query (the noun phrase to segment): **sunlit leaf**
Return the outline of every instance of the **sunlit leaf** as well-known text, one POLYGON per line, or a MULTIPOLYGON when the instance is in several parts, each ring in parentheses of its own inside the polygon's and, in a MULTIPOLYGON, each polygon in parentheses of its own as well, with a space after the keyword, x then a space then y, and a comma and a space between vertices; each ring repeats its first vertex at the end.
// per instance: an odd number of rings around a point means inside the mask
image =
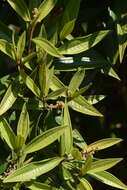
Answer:
POLYGON ((26 186, 31 190, 52 190, 50 189, 54 190, 58 190, 58 189, 47 184, 38 182, 34 182, 30 183, 26 183, 25 186, 26 186))
POLYGON ((43 38, 37 37, 31 40, 41 48, 47 52, 49 54, 55 57, 62 57, 62 54, 60 54, 57 48, 49 41, 43 38))
POLYGON ((91 176, 105 184, 106 184, 113 187, 125 190, 127 189, 127 186, 123 183, 116 177, 110 173, 105 171, 101 171, 103 172, 99 172, 92 174, 90 174, 91 176))
POLYGON ((26 154, 37 151, 47 146, 52 143, 60 137, 60 134, 61 136, 64 132, 66 128, 66 126, 61 126, 57 127, 50 129, 46 131, 40 135, 36 137, 33 139, 32 140, 32 141, 27 144, 24 150, 24 151, 26 154))
POLYGON ((97 150, 101 150, 112 146, 122 141, 122 139, 118 138, 105 138, 107 139, 102 139, 90 144, 89 146, 88 144, 88 149, 98 148, 97 149, 97 150))
POLYGON ((83 149, 87 148, 87 145, 80 133, 79 133, 77 129, 75 129, 74 128, 73 133, 74 144, 80 148, 83 149))
POLYGON ((8 2, 15 11, 21 16, 24 21, 30 21, 31 20, 29 11, 27 6, 24 0, 19 0, 21 1, 17 0, 7 0, 8 2))
POLYGON ((93 190, 93 189, 90 183, 84 178, 79 178, 80 184, 78 184, 76 190, 93 190))
POLYGON ((9 147, 13 150, 15 149, 16 137, 13 131, 7 121, 3 118, 4 119, 0 118, 0 134, 1 136, 5 141, 9 147))
POLYGON ((1 51, 5 54, 9 56, 10 58, 15 59, 14 49, 12 43, 9 42, 3 39, 0 39, 0 51, 1 51))
POLYGON ((62 45, 59 49, 59 52, 62 54, 77 54, 87 50, 94 46, 102 40, 109 32, 108 30, 104 30, 106 31, 101 31, 93 33, 94 34, 89 34, 88 36, 80 37, 75 38, 69 41, 68 41, 62 45))
POLYGON ((103 159, 96 161, 93 162, 90 169, 89 169, 87 173, 94 173, 106 170, 114 166, 122 160, 122 158, 111 158, 107 159, 103 159))
POLYGON ((10 182, 20 182, 29 181, 33 179, 37 179, 35 178, 41 175, 46 173, 56 167, 63 159, 64 158, 54 157, 56 158, 51 158, 44 160, 36 162, 33 162, 24 166, 24 167, 18 169, 6 178, 5 178, 3 182, 5 183, 10 182))
POLYGON ((25 48, 26 38, 26 33, 25 30, 19 38, 17 45, 17 58, 20 60, 21 59, 25 48))

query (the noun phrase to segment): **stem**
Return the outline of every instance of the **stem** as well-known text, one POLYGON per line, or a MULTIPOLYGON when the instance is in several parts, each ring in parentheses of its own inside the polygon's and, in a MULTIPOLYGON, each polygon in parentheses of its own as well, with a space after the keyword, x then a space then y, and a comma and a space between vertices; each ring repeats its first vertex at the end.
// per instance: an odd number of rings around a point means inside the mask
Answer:
POLYGON ((31 26, 30 35, 30 36, 28 49, 28 53, 32 52, 31 51, 31 47, 32 41, 31 42, 33 35, 33 33, 35 29, 37 23, 36 22, 35 20, 31 26))

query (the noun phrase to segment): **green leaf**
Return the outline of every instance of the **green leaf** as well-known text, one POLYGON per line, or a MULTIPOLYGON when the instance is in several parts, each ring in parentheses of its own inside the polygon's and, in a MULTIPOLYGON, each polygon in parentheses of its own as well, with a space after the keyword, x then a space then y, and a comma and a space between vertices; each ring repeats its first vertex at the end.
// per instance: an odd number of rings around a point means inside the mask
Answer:
POLYGON ((9 27, 0 21, 0 38, 4 39, 8 41, 11 41, 12 37, 12 31, 8 28, 9 27))
POLYGON ((67 126, 65 130, 63 136, 62 134, 60 142, 61 150, 61 155, 70 154, 72 149, 73 142, 72 131, 72 126, 70 117, 69 110, 67 104, 65 104, 64 109, 64 114, 63 119, 64 125, 65 125, 67 126))
POLYGON ((14 49, 12 43, 8 42, 7 40, 1 39, 0 40, 0 51, 1 51, 5 54, 9 56, 10 58, 15 59, 14 49))
POLYGON ((89 146, 88 144, 88 149, 92 149, 97 148, 97 150, 101 150, 112 146, 122 141, 122 139, 118 138, 105 138, 107 139, 102 139, 90 144, 89 146))
POLYGON ((103 159, 92 162, 91 168, 89 169, 87 173, 94 173, 106 170, 114 166, 122 160, 122 158, 110 158, 108 159, 103 159))
POLYGON ((74 159, 78 160, 82 160, 83 158, 82 157, 82 153, 77 149, 79 148, 73 148, 71 152, 72 155, 74 159))
POLYGON ((74 110, 80 112, 84 114, 95 116, 102 116, 102 114, 98 111, 91 105, 88 103, 86 99, 82 96, 79 96, 77 97, 72 100, 68 102, 68 105, 74 110))
POLYGON ((84 178, 79 178, 80 184, 78 184, 76 190, 93 190, 93 189, 90 183, 84 178))
POLYGON ((113 175, 108 172, 104 171, 100 172, 99 172, 92 174, 90 174, 92 177, 102 182, 103 183, 113 187, 125 190, 127 190, 127 186, 123 183, 117 178, 113 175))
POLYGON ((44 50, 49 54, 55 57, 62 57, 62 54, 60 54, 57 48, 49 41, 45 39, 40 37, 37 37, 31 40, 41 48, 44 50))
POLYGON ((74 144, 80 148, 84 150, 85 149, 87 148, 87 145, 80 133, 79 133, 77 129, 75 129, 74 128, 73 133, 74 144))
POLYGON ((41 4, 38 9, 38 12, 35 19, 37 23, 38 22, 41 22, 42 20, 43 19, 47 16, 54 7, 57 1, 58 0, 44 0, 41 4))
POLYGON ((62 168, 62 174, 65 181, 68 180, 73 181, 74 182, 73 178, 71 174, 68 169, 66 169, 63 165, 62 168))
POLYGON ((20 74, 22 78, 23 81, 30 90, 38 97, 40 97, 41 93, 40 90, 34 82, 30 77, 30 76, 27 75, 24 71, 20 70, 20 74))
POLYGON ((25 166, 18 169, 6 178, 5 178, 3 182, 5 183, 10 182, 21 182, 28 181, 34 179, 39 176, 46 173, 56 167, 56 166, 64 159, 59 157, 53 157, 55 158, 51 158, 44 160, 36 162, 33 162, 29 164, 25 165, 25 166))
POLYGON ((24 151, 26 154, 37 151, 47 146, 52 143, 60 137, 60 134, 61 136, 64 132, 66 128, 66 126, 61 126, 53 128, 49 130, 48 130, 40 135, 36 137, 30 142, 28 143, 24 149, 24 151))
POLYGON ((63 92, 66 92, 68 90, 65 88, 61 88, 61 89, 54 91, 49 94, 48 95, 46 98, 48 100, 53 100, 59 97, 60 96, 62 96, 63 92))
POLYGON ((92 156, 90 156, 92 155, 88 156, 86 160, 84 165, 82 166, 81 170, 81 174, 82 176, 86 174, 91 168, 92 164, 92 156))
POLYGON ((25 30, 19 38, 17 45, 17 57, 19 61, 21 59, 25 48, 26 40, 26 32, 25 30))
POLYGON ((13 150, 15 149, 16 137, 13 131, 8 123, 4 118, 2 120, 0 117, 0 133, 2 137, 10 148, 13 150))
POLYGON ((3 162, 5 163, 0 163, 0 175, 4 173, 6 170, 8 166, 8 162, 3 162))
POLYGON ((88 103, 92 104, 96 104, 97 103, 105 98, 105 95, 87 95, 89 96, 85 96, 85 98, 88 102, 88 103))
POLYGON ((83 70, 79 71, 77 71, 73 76, 68 87, 69 92, 67 93, 71 93, 70 94, 72 97, 73 95, 79 87, 81 84, 83 80, 85 75, 85 71, 83 70))
POLYGON ((22 113, 21 111, 20 117, 18 122, 17 131, 17 136, 22 139, 23 139, 23 143, 18 144, 17 148, 18 146, 19 148, 23 146, 24 145, 26 140, 29 133, 29 129, 30 131, 29 127, 30 123, 29 125, 30 121, 29 120, 29 115, 26 108, 26 104, 24 104, 22 108, 22 113))
POLYGON ((31 190, 58 190, 58 189, 47 184, 38 182, 33 182, 31 183, 26 183, 25 186, 26 186, 31 190))
POLYGON ((62 54, 77 54, 87 50, 94 46, 102 40, 109 32, 108 30, 104 30, 106 31, 101 31, 93 33, 94 34, 89 34, 88 36, 80 37, 75 38, 69 41, 68 41, 59 48, 59 52, 62 54))
POLYGON ((72 32, 75 25, 76 18, 77 18, 80 5, 80 0, 69 0, 66 5, 64 13, 62 18, 60 22, 61 26, 60 38, 62 40, 72 32))
POLYGON ((0 115, 4 114, 4 113, 10 109, 16 100, 18 95, 19 89, 19 84, 14 81, 14 82, 11 83, 6 92, 0 104, 0 115))
POLYGON ((53 91, 59 90, 61 88, 65 88, 65 86, 54 74, 51 82, 50 87, 53 91))
POLYGON ((71 99, 71 100, 79 96, 80 95, 81 95, 86 91, 89 89, 92 84, 91 82, 90 84, 89 84, 86 86, 80 89, 74 93, 72 98, 71 99))
POLYGON ((7 0, 8 2, 15 11, 21 16, 24 21, 30 21, 31 20, 29 11, 27 6, 24 0, 19 0, 21 1, 17 0, 7 0))

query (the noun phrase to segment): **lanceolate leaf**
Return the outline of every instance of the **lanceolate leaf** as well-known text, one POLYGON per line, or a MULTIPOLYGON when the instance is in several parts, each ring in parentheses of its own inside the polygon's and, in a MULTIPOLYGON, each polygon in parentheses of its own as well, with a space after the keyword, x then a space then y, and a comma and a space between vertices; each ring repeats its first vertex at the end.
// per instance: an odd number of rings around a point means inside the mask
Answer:
POLYGON ((80 178, 79 181, 80 179, 80 184, 78 184, 76 190, 93 190, 93 189, 90 183, 84 178, 80 178))
POLYGON ((58 189, 47 184, 37 182, 33 182, 31 183, 26 183, 25 186, 26 186, 31 190, 58 190, 58 189))
POLYGON ((13 45, 9 42, 3 39, 0 39, 0 51, 1 51, 13 59, 15 59, 14 50, 13 45))
POLYGON ((118 138, 107 138, 105 139, 99 140, 95 142, 90 144, 89 146, 88 144, 88 149, 98 148, 97 149, 97 150, 101 150, 112 146, 122 141, 122 139, 118 138))
POLYGON ((41 93, 40 90, 34 82, 30 77, 30 76, 27 75, 24 71, 20 70, 20 74, 22 78, 23 81, 30 90, 38 97, 40 97, 41 93))
POLYGON ((18 87, 19 89, 19 84, 14 81, 12 84, 11 83, 7 90, 0 104, 0 115, 4 114, 6 111, 10 109, 16 100, 18 95, 19 90, 18 87))
POLYGON ((87 145, 80 133, 79 133, 77 129, 75 129, 74 128, 73 133, 74 144, 80 148, 84 150, 85 149, 87 148, 87 145))
POLYGON ((38 45, 38 46, 44 50, 49 54, 55 57, 62 57, 62 53, 61 55, 58 50, 52 43, 45 39, 43 38, 37 37, 31 40, 38 45))
POLYGON ((85 163, 81 169, 81 174, 82 176, 86 174, 91 168, 92 164, 92 156, 90 156, 92 155, 88 156, 85 162, 85 163))
POLYGON ((64 108, 64 115, 63 117, 64 121, 64 125, 65 125, 67 126, 64 133, 61 137, 61 143, 60 141, 61 145, 61 155, 68 154, 71 152, 73 143, 72 130, 72 128, 70 116, 69 112, 68 105, 65 105, 64 108))
POLYGON ((72 100, 68 102, 68 105, 74 110, 80 112, 84 114, 96 116, 102 116, 102 114, 97 111, 93 106, 88 103, 86 99, 82 96, 79 96, 77 97, 72 100))
POLYGON ((60 33, 60 37, 61 41, 63 39, 70 34, 73 30, 75 24, 76 18, 77 18, 80 5, 80 0, 72 0, 68 1, 66 6, 65 9, 61 22, 61 27, 62 29, 60 33))
POLYGON ((93 162, 90 169, 89 169, 87 173, 94 173, 106 170, 114 166, 122 160, 122 158, 110 158, 108 159, 103 159, 93 162))
POLYGON ((27 144, 24 150, 24 151, 26 154, 37 151, 47 146, 52 143, 60 137, 60 134, 61 136, 64 132, 66 128, 66 126, 61 126, 53 128, 49 130, 48 130, 40 135, 36 137, 30 142, 27 144))
POLYGON ((2 120, 0 117, 0 134, 1 136, 5 141, 9 147, 13 150, 15 149, 16 137, 13 131, 6 120, 3 118, 2 120))
POLYGON ((57 1, 58 0, 44 0, 41 4, 38 9, 38 13, 36 18, 36 22, 41 22, 43 18, 45 18, 50 12, 54 7, 57 1))
POLYGON ((21 143, 20 145, 19 143, 19 147, 23 147, 22 146, 24 144, 26 140, 29 133, 29 124, 30 126, 29 121, 30 123, 29 119, 29 115, 26 108, 26 104, 24 104, 22 110, 21 114, 20 115, 19 122, 18 120, 17 133, 17 137, 18 135, 20 139, 21 136, 22 140, 23 138, 23 144, 21 143))
POLYGON ((85 96, 85 97, 88 102, 88 103, 92 104, 96 104, 97 103, 105 98, 105 95, 88 95, 90 96, 85 96))
POLYGON ((20 60, 21 59, 25 48, 26 38, 26 33, 25 30, 19 38, 19 40, 17 44, 17 58, 20 60))
POLYGON ((21 16, 24 21, 30 21, 31 20, 29 11, 27 6, 24 0, 19 0, 21 1, 17 0, 7 0, 8 2, 15 11, 21 16))
POLYGON ((123 183, 116 177, 110 173, 105 171, 101 171, 103 172, 99 172, 92 174, 90 174, 91 176, 100 181, 101 181, 101 182, 113 187, 125 190, 127 189, 127 186, 123 183))
POLYGON ((49 100, 52 99, 52 100, 58 98, 60 96, 62 96, 63 92, 67 91, 67 89, 65 88, 61 88, 61 89, 54 91, 49 94, 48 95, 46 99, 48 100, 49 98, 49 100))
POLYGON ((102 40, 109 32, 108 30, 104 30, 106 31, 101 31, 93 33, 94 34, 89 34, 88 36, 80 37, 75 38, 67 42, 64 43, 66 44, 64 44, 59 48, 59 52, 62 54, 77 54, 87 50, 94 46, 102 40))
POLYGON ((73 95, 79 87, 83 80, 85 75, 85 71, 83 70, 79 71, 77 71, 73 76, 68 87, 68 91, 69 90, 71 95, 73 96, 73 95))
POLYGON ((56 167, 63 159, 64 158, 54 157, 56 158, 51 158, 44 160, 36 162, 31 163, 23 167, 18 169, 13 173, 6 178, 5 178, 3 182, 5 183, 10 182, 20 182, 29 181, 33 179, 37 179, 35 178, 41 175, 46 173, 56 167))

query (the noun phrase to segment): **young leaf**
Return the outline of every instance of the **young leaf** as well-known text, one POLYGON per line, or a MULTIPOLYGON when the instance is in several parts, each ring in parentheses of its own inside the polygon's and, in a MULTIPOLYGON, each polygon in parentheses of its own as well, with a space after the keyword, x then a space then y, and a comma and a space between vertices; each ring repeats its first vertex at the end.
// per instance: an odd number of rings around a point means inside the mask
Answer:
POLYGON ((90 183, 84 178, 79 178, 80 184, 78 184, 76 190, 93 190, 93 189, 90 183))
POLYGON ((82 154, 79 150, 78 148, 73 148, 71 152, 73 158, 77 160, 82 160, 83 158, 82 159, 82 154))
POLYGON ((53 91, 59 90, 61 88, 65 88, 65 86, 54 74, 51 82, 50 87, 53 91))
POLYGON ((60 137, 60 134, 61 136, 64 132, 66 128, 66 126, 60 126, 58 127, 53 128, 49 130, 48 130, 40 135, 36 137, 30 142, 28 143, 24 149, 24 153, 28 154, 29 153, 37 151, 47 146, 52 143, 60 137))
POLYGON ((92 164, 92 156, 88 156, 86 160, 84 165, 82 166, 81 170, 81 174, 82 176, 86 174, 91 168, 92 164))
POLYGON ((67 126, 65 130, 63 136, 62 134, 60 142, 61 150, 61 155, 70 154, 72 149, 73 142, 72 131, 72 127, 71 122, 70 115, 67 103, 64 107, 64 117, 63 115, 64 119, 63 117, 64 121, 64 125, 65 125, 67 126))
POLYGON ((11 83, 6 92, 0 104, 0 115, 4 114, 4 113, 10 109, 16 100, 18 95, 19 89, 19 84, 14 81, 15 82, 11 83))
POLYGON ((55 57, 62 57, 62 54, 60 54, 57 48, 49 41, 43 38, 37 37, 31 40, 41 48, 47 52, 49 54, 55 57))
POLYGON ((34 182, 30 183, 25 183, 25 186, 29 188, 31 190, 52 190, 50 189, 54 190, 58 190, 58 189, 47 184, 38 182, 34 182))
POLYGON ((21 59, 25 48, 26 40, 26 33, 25 30, 19 38, 17 45, 17 57, 19 61, 21 59))
POLYGON ((7 0, 8 2, 15 11, 21 16, 24 21, 30 21, 31 20, 29 11, 27 6, 24 0, 19 0, 21 1, 17 0, 7 0))
POLYGON ((74 128, 73 133, 74 144, 80 148, 84 150, 85 149, 87 148, 87 145, 80 133, 79 133, 77 129, 75 129, 74 128))
POLYGON ((54 7, 57 1, 58 0, 44 0, 41 4, 38 9, 38 15, 37 13, 35 20, 36 18, 36 22, 41 22, 42 20, 43 19, 47 16, 54 7))
POLYGON ((122 139, 118 138, 105 138, 107 139, 102 139, 90 144, 89 146, 88 144, 88 149, 92 149, 97 148, 97 150, 101 150, 112 146, 122 141, 122 139))
POLYGON ((2 120, 0 117, 0 133, 2 137, 10 148, 13 150, 15 149, 16 137, 13 131, 6 120, 3 118, 2 120))
POLYGON ((102 116, 102 114, 98 111, 91 105, 90 105, 84 97, 80 95, 81 96, 79 96, 68 102, 68 105, 74 110, 80 112, 84 114, 95 116, 102 116))
POLYGON ((66 6, 65 9, 61 22, 61 27, 62 29, 60 33, 60 39, 62 40, 72 32, 75 24, 76 18, 77 18, 80 5, 80 0, 72 0, 68 1, 66 6))
POLYGON ((29 133, 29 124, 30 126, 29 121, 30 123, 29 119, 29 115, 26 108, 26 104, 24 104, 22 108, 22 113, 21 111, 20 117, 18 122, 17 131, 17 135, 20 139, 20 136, 22 140, 23 138, 23 145, 22 143, 17 145, 20 147, 22 147, 24 144, 26 140, 29 133))
POLYGON ((83 80, 85 75, 85 71, 83 70, 79 71, 77 71, 73 76, 68 87, 68 89, 71 95, 73 96, 73 95, 79 87, 83 80))
POLYGON ((75 38, 69 41, 68 41, 59 48, 59 52, 62 54, 77 54, 87 50, 94 46, 102 40, 109 32, 108 30, 104 30, 106 31, 101 31, 93 33, 94 34, 89 34, 88 36, 80 37, 75 38))
POLYGON ((95 173, 106 170, 114 166, 122 160, 122 158, 110 158, 108 159, 103 159, 93 162, 90 169, 89 169, 87 173, 95 173))
POLYGON ((12 43, 8 42, 7 40, 1 39, 0 40, 0 51, 1 51, 5 54, 9 56, 10 58, 15 59, 14 49, 12 43))
POLYGON ((34 82, 30 77, 30 76, 27 75, 24 71, 20 70, 20 74, 22 78, 23 81, 30 90, 38 97, 40 97, 41 93, 40 90, 34 82))
POLYGON ((61 97, 63 93, 67 91, 67 89, 65 88, 61 88, 61 89, 54 91, 49 94, 48 95, 46 99, 48 100, 52 100, 58 98, 60 95, 61 97))
POLYGON ((10 182, 21 182, 28 181, 32 180, 41 175, 46 173, 56 167, 63 159, 64 158, 57 157, 53 157, 55 158, 51 158, 44 160, 36 162, 33 162, 29 164, 25 165, 25 166, 18 169, 6 178, 5 178, 3 182, 5 183, 10 182))
POLYGON ((87 103, 94 104, 95 104, 104 99, 106 97, 103 95, 88 95, 90 96, 85 96, 85 99, 89 102, 87 103))
POLYGON ((99 172, 92 174, 90 174, 92 177, 102 182, 103 183, 113 187, 125 190, 127 190, 127 186, 123 183, 117 178, 115 176, 108 172, 104 171, 100 172, 99 172))

